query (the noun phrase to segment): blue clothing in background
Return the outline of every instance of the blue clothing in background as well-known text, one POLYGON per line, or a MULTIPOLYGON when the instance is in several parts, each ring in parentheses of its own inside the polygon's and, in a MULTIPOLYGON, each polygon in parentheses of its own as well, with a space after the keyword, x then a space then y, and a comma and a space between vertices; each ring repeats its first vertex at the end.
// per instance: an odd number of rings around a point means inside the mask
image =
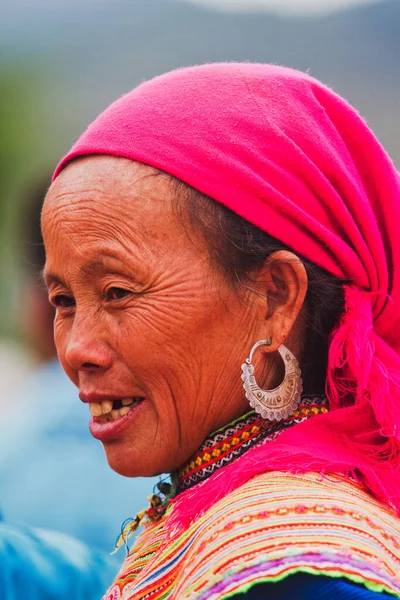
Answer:
POLYGON ((117 561, 100 551, 93 551, 80 542, 66 535, 44 530, 16 527, 0 522, 0 600, 99 600, 113 580, 117 570, 117 561))
POLYGON ((377 600, 392 597, 386 594, 371 591, 360 585, 355 584, 344 579, 336 579, 325 576, 315 576, 304 573, 299 573, 288 577, 277 583, 269 583, 256 585, 247 592, 237 597, 246 600, 333 600, 377 600))
POLYGON ((38 369, 28 380, 23 394, 18 397, 9 399, 10 412, 0 426, 0 506, 6 521, 65 532, 82 540, 91 547, 97 547, 111 552, 123 521, 148 506, 148 498, 152 493, 156 479, 133 479, 125 478, 112 471, 108 464, 101 444, 91 436, 88 427, 90 417, 88 407, 79 401, 77 389, 66 377, 57 361, 38 369))

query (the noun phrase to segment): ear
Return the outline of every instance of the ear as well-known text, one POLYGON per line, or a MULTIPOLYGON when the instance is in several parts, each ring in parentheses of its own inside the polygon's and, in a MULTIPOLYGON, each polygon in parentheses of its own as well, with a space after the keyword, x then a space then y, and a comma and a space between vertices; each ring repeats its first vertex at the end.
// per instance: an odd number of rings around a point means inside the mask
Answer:
POLYGON ((261 337, 267 337, 272 339, 272 343, 268 348, 269 352, 276 351, 279 346, 284 343, 291 333, 294 333, 294 325, 304 304, 308 286, 308 278, 303 262, 293 252, 281 250, 273 253, 267 260, 262 270, 257 273, 257 303, 260 307, 260 314, 263 318, 261 337))

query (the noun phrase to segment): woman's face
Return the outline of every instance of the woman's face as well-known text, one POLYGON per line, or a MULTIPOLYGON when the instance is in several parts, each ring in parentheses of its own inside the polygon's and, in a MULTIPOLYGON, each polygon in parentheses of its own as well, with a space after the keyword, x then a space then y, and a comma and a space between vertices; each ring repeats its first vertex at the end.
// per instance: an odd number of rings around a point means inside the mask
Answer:
POLYGON ((253 343, 265 335, 252 304, 239 299, 220 273, 211 267, 206 249, 202 242, 194 243, 177 219, 172 207, 171 181, 147 167, 122 158, 90 157, 73 163, 64 170, 51 187, 44 205, 42 224, 47 256, 45 276, 51 302, 56 306, 55 340, 60 360, 67 374, 78 387, 81 400, 88 403, 95 414, 106 413, 91 419, 90 427, 93 435, 103 442, 110 467, 127 476, 152 475, 177 468, 194 452, 209 433, 246 411, 248 406, 242 392, 240 367, 253 343))

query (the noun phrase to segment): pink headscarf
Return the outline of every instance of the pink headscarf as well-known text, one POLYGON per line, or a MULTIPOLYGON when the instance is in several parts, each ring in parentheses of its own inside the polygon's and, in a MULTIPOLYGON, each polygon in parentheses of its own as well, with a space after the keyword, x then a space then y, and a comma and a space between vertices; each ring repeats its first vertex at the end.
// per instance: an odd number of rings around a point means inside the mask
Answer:
POLYGON ((208 65, 178 70, 144 83, 117 101, 95 120, 57 167, 54 178, 71 159, 85 155, 102 154, 126 157, 166 171, 231 209, 293 250, 336 276, 351 281, 345 290, 346 308, 330 344, 327 384, 331 413, 317 416, 282 433, 276 442, 249 451, 241 460, 240 468, 231 465, 196 489, 189 502, 178 497, 177 506, 181 505, 181 521, 190 518, 255 474, 270 469, 298 471, 315 470, 322 472, 339 471, 360 479, 374 495, 400 510, 400 178, 391 161, 363 120, 346 102, 326 87, 306 74, 271 65, 226 63, 208 65), (349 392, 355 401, 348 407, 349 392))

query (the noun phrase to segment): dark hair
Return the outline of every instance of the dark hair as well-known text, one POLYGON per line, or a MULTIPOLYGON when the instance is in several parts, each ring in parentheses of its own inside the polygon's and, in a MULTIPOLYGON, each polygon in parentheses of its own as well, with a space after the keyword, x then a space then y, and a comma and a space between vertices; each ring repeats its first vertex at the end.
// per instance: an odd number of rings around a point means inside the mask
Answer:
MULTIPOLYGON (((171 178, 174 190, 175 210, 181 222, 185 223, 200 231, 207 245, 211 261, 218 267, 235 289, 239 290, 239 286, 251 286, 251 274, 262 267, 269 256, 277 250, 291 250, 288 247, 221 204, 206 196, 179 180, 171 178)), ((304 309, 304 316, 306 324, 306 333, 302 349, 301 362, 305 394, 324 393, 328 354, 329 336, 344 309, 344 296, 343 285, 350 282, 339 279, 298 254, 304 264, 308 278, 308 287, 304 309)))

